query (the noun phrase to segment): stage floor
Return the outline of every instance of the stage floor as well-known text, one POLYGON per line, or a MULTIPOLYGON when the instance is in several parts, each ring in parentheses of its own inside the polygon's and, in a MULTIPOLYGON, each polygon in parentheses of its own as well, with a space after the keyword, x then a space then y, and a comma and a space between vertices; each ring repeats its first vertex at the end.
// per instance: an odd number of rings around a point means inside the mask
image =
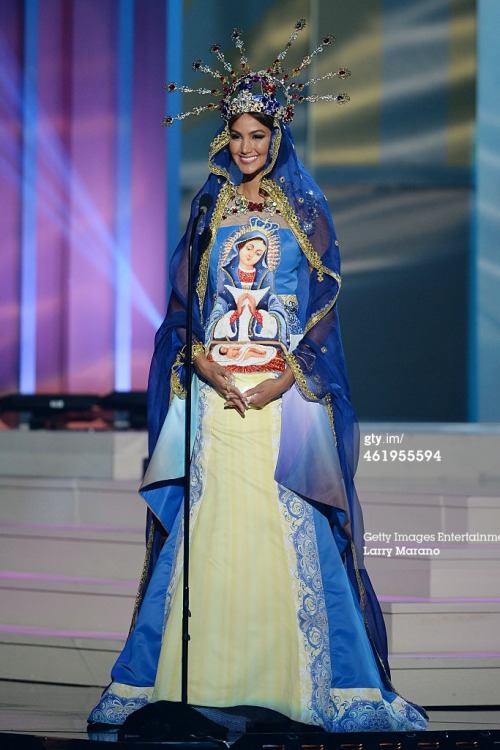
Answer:
MULTIPOLYGON (((88 712, 97 701, 101 691, 100 688, 23 682, 0 681, 0 732, 68 739, 89 739, 86 729, 86 716, 88 712)), ((492 708, 478 709, 459 708, 451 710, 429 710, 430 722, 429 731, 500 730, 500 706, 492 708)))

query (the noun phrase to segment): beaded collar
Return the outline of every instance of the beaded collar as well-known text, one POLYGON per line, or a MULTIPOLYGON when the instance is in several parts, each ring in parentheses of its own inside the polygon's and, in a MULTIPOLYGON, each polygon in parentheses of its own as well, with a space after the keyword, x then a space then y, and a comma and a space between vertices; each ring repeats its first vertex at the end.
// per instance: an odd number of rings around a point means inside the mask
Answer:
POLYGON ((264 213, 271 215, 280 214, 281 212, 276 202, 268 196, 262 194, 263 202, 254 202, 249 200, 243 195, 237 192, 236 187, 234 193, 227 206, 222 217, 223 221, 230 215, 242 214, 255 212, 264 213))

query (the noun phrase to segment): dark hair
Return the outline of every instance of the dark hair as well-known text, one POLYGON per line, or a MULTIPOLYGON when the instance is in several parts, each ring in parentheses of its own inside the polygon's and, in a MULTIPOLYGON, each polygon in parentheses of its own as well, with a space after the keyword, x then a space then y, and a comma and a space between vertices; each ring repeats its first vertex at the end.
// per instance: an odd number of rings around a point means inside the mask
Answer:
MULTIPOLYGON (((273 130, 274 126, 274 120, 273 116, 260 112, 248 112, 247 114, 251 115, 255 119, 261 124, 268 128, 269 130, 273 130)), ((229 119, 228 124, 229 129, 231 129, 235 123, 243 113, 239 113, 234 115, 229 119)))

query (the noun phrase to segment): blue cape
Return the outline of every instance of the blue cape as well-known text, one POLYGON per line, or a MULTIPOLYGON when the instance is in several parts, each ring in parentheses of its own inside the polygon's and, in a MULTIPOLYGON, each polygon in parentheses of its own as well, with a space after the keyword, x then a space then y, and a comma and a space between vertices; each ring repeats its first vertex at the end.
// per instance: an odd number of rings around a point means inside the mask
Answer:
MULTIPOLYGON (((384 682, 390 688, 386 633, 381 611, 362 560, 363 540, 363 520, 353 480, 357 465, 359 448, 359 431, 351 402, 337 308, 337 299, 341 285, 339 247, 326 199, 297 156, 289 127, 281 123, 273 129, 268 157, 261 184, 262 189, 276 202, 308 260, 310 272, 305 283, 299 283, 299 308, 304 335, 296 349, 286 358, 298 385, 283 396, 281 441, 275 476, 276 481, 306 499, 329 518, 333 537, 341 552, 354 590, 359 600, 367 629, 384 682), (309 409, 310 401, 323 405, 321 409, 309 409)), ((222 214, 242 176, 229 154, 229 129, 223 125, 210 146, 208 179, 194 199, 186 231, 172 256, 170 267, 171 295, 166 317, 156 335, 148 389, 149 449, 152 454, 174 394, 184 396, 186 387, 184 372, 188 244, 202 197, 209 195, 212 201, 207 217, 210 229, 193 248, 193 261, 196 289, 193 317, 194 339, 204 342, 204 325, 209 317, 211 301, 207 292, 209 255, 222 214)), ((147 490, 160 490, 167 501, 161 505, 169 510, 159 516, 148 510, 148 552, 138 602, 139 607, 160 549, 183 500, 183 476, 147 490)))

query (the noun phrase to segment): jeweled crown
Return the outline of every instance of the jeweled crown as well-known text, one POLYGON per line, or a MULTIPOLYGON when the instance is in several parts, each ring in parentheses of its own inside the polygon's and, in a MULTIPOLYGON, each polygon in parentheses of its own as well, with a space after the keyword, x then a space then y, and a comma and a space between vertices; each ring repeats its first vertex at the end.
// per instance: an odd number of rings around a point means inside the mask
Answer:
POLYGON ((161 123, 168 126, 191 115, 198 115, 207 110, 220 110, 222 118, 227 121, 236 114, 258 111, 288 123, 293 119, 296 105, 305 102, 331 101, 342 105, 350 100, 348 94, 304 95, 304 89, 322 80, 336 78, 344 79, 350 75, 350 70, 344 67, 315 78, 302 82, 292 80, 299 76, 306 67, 310 65, 314 58, 333 42, 334 36, 325 36, 315 48, 303 58, 300 64, 292 68, 284 68, 283 61, 298 35, 306 26, 305 18, 296 22, 287 43, 269 68, 254 72, 249 68, 241 29, 234 28, 231 37, 239 54, 239 72, 227 61, 220 44, 213 44, 210 50, 218 59, 224 68, 224 72, 211 68, 200 60, 193 62, 193 70, 211 75, 222 84, 221 88, 192 88, 172 82, 165 85, 165 89, 170 93, 177 91, 222 97, 217 101, 213 101, 174 116, 166 116, 161 123))

